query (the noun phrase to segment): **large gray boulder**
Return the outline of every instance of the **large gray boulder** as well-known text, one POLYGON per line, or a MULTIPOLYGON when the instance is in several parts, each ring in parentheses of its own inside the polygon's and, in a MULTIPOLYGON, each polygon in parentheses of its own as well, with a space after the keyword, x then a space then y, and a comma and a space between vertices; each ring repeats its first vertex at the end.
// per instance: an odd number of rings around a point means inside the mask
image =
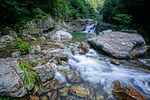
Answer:
POLYGON ((0 39, 0 42, 10 42, 14 40, 14 38, 8 35, 4 35, 6 36, 2 36, 0 39))
POLYGON ((97 48, 95 49, 101 50, 110 55, 113 57, 121 59, 127 58, 131 58, 143 55, 147 52, 146 45, 145 41, 144 40, 141 35, 137 34, 128 33, 122 32, 112 32, 112 33, 102 36, 101 36, 94 38, 88 39, 88 43, 92 46, 90 47, 97 48))
POLYGON ((25 91, 23 82, 24 78, 24 72, 21 70, 17 61, 17 59, 13 58, 9 58, 5 59, 0 59, 0 96, 6 96, 17 97, 21 97, 25 96, 26 92, 25 91))
POLYGON ((68 40, 72 39, 72 35, 70 33, 63 31, 59 30, 61 31, 57 31, 51 38, 53 40, 68 40))

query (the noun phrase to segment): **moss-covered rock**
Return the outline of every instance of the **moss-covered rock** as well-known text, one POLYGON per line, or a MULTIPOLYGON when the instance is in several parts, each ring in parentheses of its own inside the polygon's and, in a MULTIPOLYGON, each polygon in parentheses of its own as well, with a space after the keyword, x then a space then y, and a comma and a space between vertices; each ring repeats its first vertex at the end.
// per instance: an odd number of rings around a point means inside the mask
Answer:
POLYGON ((44 17, 40 19, 35 19, 26 23, 26 25, 24 25, 23 30, 20 30, 20 33, 25 34, 40 34, 51 31, 54 29, 54 20, 49 16, 45 16, 47 17, 44 17))

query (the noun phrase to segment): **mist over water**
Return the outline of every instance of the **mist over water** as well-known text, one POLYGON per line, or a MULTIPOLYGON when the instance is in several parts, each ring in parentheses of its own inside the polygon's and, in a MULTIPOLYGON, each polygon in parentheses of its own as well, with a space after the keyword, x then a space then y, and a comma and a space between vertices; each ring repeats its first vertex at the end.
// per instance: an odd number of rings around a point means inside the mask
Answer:
MULTIPOLYGON (((81 54, 72 55, 72 57, 70 57, 69 62, 70 66, 77 71, 79 71, 81 75, 85 82, 86 81, 87 81, 92 84, 100 84, 102 88, 98 90, 104 90, 100 92, 112 91, 110 90, 112 89, 111 87, 112 83, 116 80, 119 80, 123 86, 131 86, 138 91, 145 97, 150 99, 150 72, 148 71, 139 70, 134 68, 135 69, 130 68, 130 69, 123 67, 123 65, 119 65, 119 66, 112 64, 111 63, 104 60, 99 60, 96 51, 95 51, 91 49, 86 55, 79 55, 81 54)), ((130 67, 129 65, 128 67, 130 67)))

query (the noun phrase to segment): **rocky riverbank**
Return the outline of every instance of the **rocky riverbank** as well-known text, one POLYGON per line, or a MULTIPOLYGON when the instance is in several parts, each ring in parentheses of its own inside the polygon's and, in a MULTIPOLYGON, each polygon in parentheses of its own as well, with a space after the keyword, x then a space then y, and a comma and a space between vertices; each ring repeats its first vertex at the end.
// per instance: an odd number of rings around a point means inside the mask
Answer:
MULTIPOLYGON (((96 26, 98 34, 78 33, 71 33, 74 32, 79 32, 85 29, 87 25, 96 24, 101 27, 102 27, 102 24, 98 24, 92 20, 78 20, 74 26, 70 23, 60 22, 56 23, 57 25, 57 29, 53 19, 46 18, 46 20, 42 20, 37 22, 33 20, 25 25, 18 33, 10 31, 10 35, 1 36, 0 43, 0 96, 9 97, 16 97, 22 100, 117 100, 118 97, 121 100, 141 100, 150 99, 149 82, 150 84, 150 58, 147 52, 147 47, 145 42, 141 35, 135 33, 127 32, 119 32, 105 31, 102 29, 103 32, 99 34, 98 30, 101 30, 96 26), (22 36, 22 40, 28 42, 30 46, 29 50, 26 54, 22 54, 19 48, 17 49, 14 41, 20 33, 22 36), (25 80, 29 80, 27 76, 30 72, 39 78, 39 82, 29 82, 32 84, 25 84, 25 80), (24 67, 25 71, 23 69, 20 65, 21 62, 25 63, 24 67), (118 80, 114 85, 112 83, 118 80), (128 88, 123 88, 126 86, 128 88)), ((111 25, 106 25, 106 29, 109 29, 111 25)))

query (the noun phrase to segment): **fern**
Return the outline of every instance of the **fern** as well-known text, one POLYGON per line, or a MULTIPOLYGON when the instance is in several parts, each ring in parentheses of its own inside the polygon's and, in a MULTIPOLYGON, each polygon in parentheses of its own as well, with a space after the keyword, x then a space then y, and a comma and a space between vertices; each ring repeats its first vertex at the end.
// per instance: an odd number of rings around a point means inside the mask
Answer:
POLYGON ((126 14, 118 14, 114 16, 113 19, 115 20, 118 25, 115 27, 118 28, 119 30, 122 29, 128 29, 129 27, 130 22, 131 24, 131 16, 126 14))
POLYGON ((24 85, 26 86, 30 86, 29 87, 33 84, 37 84, 35 83, 39 82, 39 77, 32 69, 31 61, 21 61, 19 65, 20 67, 24 72, 25 77, 24 81, 24 85))

